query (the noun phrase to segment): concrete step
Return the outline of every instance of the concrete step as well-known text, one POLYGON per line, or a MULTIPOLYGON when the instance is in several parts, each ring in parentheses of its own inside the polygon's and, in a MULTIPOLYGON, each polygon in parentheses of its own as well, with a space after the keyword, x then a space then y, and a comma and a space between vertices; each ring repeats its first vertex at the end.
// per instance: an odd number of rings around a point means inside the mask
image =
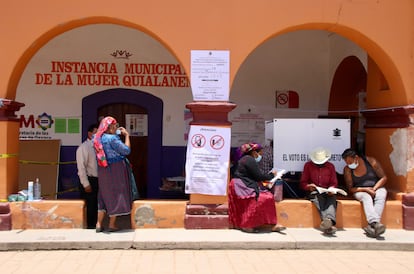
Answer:
POLYGON ((187 204, 186 208, 186 212, 185 216, 184 225, 186 229, 220 229, 229 228, 228 217, 228 204, 187 204))
POLYGON ((227 215, 228 213, 228 205, 226 204, 188 204, 186 208, 186 214, 193 215, 227 215))
POLYGON ((186 230, 187 229, 228 229, 229 227, 228 215, 190 215, 186 214, 184 222, 186 230))

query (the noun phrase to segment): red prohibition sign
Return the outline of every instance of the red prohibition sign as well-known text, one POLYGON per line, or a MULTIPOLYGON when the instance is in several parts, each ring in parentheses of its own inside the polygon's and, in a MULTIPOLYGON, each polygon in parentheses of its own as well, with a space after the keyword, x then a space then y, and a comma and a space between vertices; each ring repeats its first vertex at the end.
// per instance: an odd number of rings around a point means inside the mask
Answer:
POLYGON ((288 101, 288 95, 285 93, 280 93, 279 95, 278 93, 277 100, 280 105, 283 105, 287 103, 288 101))
POLYGON ((203 135, 199 134, 194 134, 191 140, 191 142, 192 146, 196 148, 200 148, 204 147, 204 146, 206 142, 205 137, 203 135))
POLYGON ((224 138, 222 136, 218 135, 214 135, 210 140, 210 145, 213 149, 218 150, 222 149, 224 145, 224 138))

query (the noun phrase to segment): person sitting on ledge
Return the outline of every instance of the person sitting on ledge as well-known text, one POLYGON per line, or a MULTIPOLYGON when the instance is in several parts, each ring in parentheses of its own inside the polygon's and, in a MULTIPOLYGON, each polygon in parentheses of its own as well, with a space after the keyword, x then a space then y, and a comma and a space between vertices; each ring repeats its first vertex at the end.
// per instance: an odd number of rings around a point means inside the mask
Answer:
POLYGON ((317 187, 329 188, 330 187, 337 187, 338 183, 334 165, 328 161, 331 156, 330 150, 320 147, 313 150, 309 155, 310 161, 305 163, 303 172, 300 181, 300 187, 304 190, 309 192, 309 199, 316 207, 320 215, 321 221, 320 227, 326 235, 333 235, 337 231, 336 224, 336 215, 337 203, 335 194, 331 192, 320 193, 317 191, 317 187))
POLYGON ((374 157, 364 157, 360 156, 352 149, 348 148, 342 153, 342 157, 347 164, 344 168, 344 180, 349 190, 354 196, 356 200, 362 202, 368 226, 363 228, 368 237, 376 238, 385 232, 386 227, 381 222, 381 218, 385 204, 387 195, 387 191, 384 186, 387 181, 387 177, 380 164, 374 157))
POLYGON ((262 173, 259 168, 258 163, 261 159, 260 151, 261 145, 254 143, 248 143, 241 146, 240 150, 242 156, 238 161, 237 168, 234 174, 234 178, 230 181, 228 193, 229 209, 229 221, 234 228, 240 229, 245 232, 255 232, 266 231, 279 232, 285 229, 285 227, 277 223, 276 207, 273 193, 262 185, 262 181, 266 181, 270 180, 276 175, 276 171, 266 174, 262 173))

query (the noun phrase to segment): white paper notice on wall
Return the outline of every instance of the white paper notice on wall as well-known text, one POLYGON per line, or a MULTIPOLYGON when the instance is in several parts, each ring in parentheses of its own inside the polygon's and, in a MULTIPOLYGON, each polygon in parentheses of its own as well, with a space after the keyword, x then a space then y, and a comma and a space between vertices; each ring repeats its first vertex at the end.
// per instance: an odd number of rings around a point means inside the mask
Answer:
POLYGON ((191 50, 191 85, 194 101, 229 101, 229 78, 230 62, 229 64, 230 52, 227 50, 191 50))
POLYGON ((189 194, 226 195, 229 169, 231 127, 217 127, 192 125, 190 128, 187 147, 187 156, 185 169, 186 173, 185 188, 185 193, 189 194))
POLYGON ((345 163, 342 159, 341 154, 345 149, 350 147, 350 137, 351 121, 348 119, 273 119, 274 128, 273 132, 274 136, 274 166, 282 167, 288 171, 296 171, 301 172, 306 161, 309 160, 308 154, 316 147, 323 147, 330 150, 331 154, 330 162, 335 166, 336 172, 342 174, 345 163))

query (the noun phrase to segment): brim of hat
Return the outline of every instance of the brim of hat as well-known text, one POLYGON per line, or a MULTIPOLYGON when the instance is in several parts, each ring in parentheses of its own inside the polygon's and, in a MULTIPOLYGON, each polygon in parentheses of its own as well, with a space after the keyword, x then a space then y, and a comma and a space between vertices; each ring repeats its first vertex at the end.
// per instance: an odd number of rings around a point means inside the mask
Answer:
POLYGON ((314 158, 315 157, 310 157, 312 162, 319 165, 319 164, 323 164, 327 162, 328 161, 330 157, 326 158, 322 160, 319 160, 319 161, 314 158))

